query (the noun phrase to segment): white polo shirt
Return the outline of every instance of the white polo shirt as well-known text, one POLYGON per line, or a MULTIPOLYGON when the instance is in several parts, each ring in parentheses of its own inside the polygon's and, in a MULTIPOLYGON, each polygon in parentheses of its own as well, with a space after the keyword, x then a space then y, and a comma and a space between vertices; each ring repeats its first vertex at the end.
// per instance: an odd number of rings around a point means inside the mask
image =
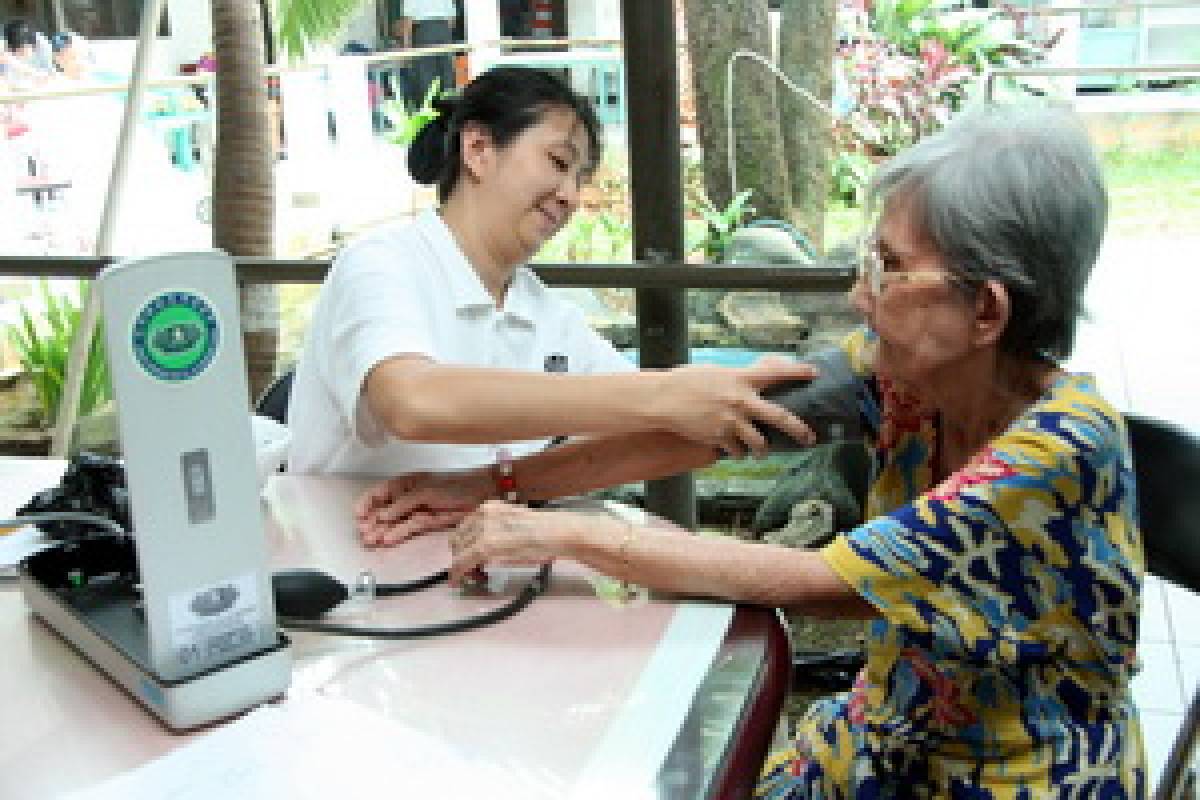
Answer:
MULTIPOLYGON (((377 363, 400 354, 419 354, 443 364, 574 373, 606 373, 630 371, 634 366, 588 326, 578 308, 554 296, 527 267, 517 269, 499 310, 439 215, 429 210, 411 222, 386 226, 349 245, 335 261, 317 299, 291 395, 288 420, 292 438, 288 459, 290 472, 387 476, 417 471, 462 469, 495 462, 498 446, 418 443, 399 440, 386 433, 367 406, 363 390, 366 376, 377 363)), ((544 447, 544 440, 505 445, 516 456, 544 447)))

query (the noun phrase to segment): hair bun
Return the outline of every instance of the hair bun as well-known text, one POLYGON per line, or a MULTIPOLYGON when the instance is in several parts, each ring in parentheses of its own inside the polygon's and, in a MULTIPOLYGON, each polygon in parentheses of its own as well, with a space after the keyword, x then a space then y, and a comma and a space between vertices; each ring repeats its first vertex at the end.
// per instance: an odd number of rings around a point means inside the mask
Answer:
POLYGON ((407 158, 408 167, 413 180, 422 185, 430 185, 438 182, 446 169, 446 162, 449 154, 447 141, 449 133, 451 113, 435 103, 434 108, 439 112, 437 116, 425 124, 410 143, 407 158))
POLYGON ((461 106, 462 102, 461 94, 456 91, 441 92, 440 94, 432 100, 431 107, 442 115, 447 116, 453 115, 456 110, 461 106))

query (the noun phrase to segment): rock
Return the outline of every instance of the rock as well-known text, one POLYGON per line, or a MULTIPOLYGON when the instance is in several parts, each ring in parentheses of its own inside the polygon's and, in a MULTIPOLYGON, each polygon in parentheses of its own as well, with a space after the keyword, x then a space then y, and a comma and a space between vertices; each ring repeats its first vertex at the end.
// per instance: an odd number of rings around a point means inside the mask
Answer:
POLYGON ((51 435, 49 431, 39 430, 28 430, 6 429, 0 428, 0 455, 30 457, 44 457, 49 454, 51 443, 51 435))
POLYGON ((757 226, 750 225, 736 229, 730 236, 730 240, 723 260, 727 263, 736 264, 773 264, 808 265, 813 263, 813 259, 797 241, 796 234, 782 228, 767 225, 757 226))
MULTIPOLYGON (((859 442, 838 442, 833 444, 821 445, 797 452, 787 475, 779 479, 759 507, 752 524, 752 530, 761 536, 769 531, 775 531, 794 523, 803 528, 814 524, 811 517, 819 506, 806 506, 797 513, 793 509, 804 502, 819 501, 829 510, 831 529, 836 532, 848 530, 862 521, 862 498, 865 493, 867 463, 864 445, 859 442)), ((807 534, 797 531, 794 536, 804 538, 807 534)))
POLYGON ((837 531, 834 524, 835 511, 831 502, 819 497, 800 501, 793 506, 788 524, 782 528, 764 533, 763 540, 769 543, 794 548, 802 548, 811 549, 819 547, 829 542, 837 531))
POLYGON ((636 337, 636 320, 632 314, 609 303, 605 297, 588 288, 578 287, 562 287, 556 291, 582 310, 588 324, 611 342, 617 347, 631 347, 636 337))
POLYGON ((788 311, 781 302, 777 292, 763 291, 740 291, 727 294, 718 302, 718 313, 725 322, 739 334, 748 345, 758 347, 795 349, 799 341, 806 339, 810 331, 808 324, 801 318, 788 311))

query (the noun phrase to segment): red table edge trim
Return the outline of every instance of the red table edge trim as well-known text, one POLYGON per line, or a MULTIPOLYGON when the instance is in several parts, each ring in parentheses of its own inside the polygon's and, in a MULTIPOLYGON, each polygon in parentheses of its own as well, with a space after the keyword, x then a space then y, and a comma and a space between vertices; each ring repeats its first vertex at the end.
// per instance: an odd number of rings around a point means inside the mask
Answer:
POLYGON ((791 680, 791 648, 775 609, 755 606, 738 605, 726 642, 731 646, 745 646, 745 642, 766 632, 766 652, 751 690, 752 701, 744 708, 724 758, 714 774, 708 795, 719 800, 751 797, 760 772, 773 738, 791 680))

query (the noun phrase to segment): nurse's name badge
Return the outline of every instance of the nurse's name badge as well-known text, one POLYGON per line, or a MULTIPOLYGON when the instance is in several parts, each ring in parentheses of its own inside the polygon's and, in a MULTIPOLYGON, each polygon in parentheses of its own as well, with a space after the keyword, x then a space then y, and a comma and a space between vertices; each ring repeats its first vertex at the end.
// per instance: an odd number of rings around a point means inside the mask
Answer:
POLYGON ((148 300, 136 315, 133 325, 131 343, 136 361, 151 377, 168 382, 180 382, 190 380, 202 374, 212 362, 220 342, 219 323, 213 308, 205 298, 193 292, 179 290, 160 293, 148 300))

